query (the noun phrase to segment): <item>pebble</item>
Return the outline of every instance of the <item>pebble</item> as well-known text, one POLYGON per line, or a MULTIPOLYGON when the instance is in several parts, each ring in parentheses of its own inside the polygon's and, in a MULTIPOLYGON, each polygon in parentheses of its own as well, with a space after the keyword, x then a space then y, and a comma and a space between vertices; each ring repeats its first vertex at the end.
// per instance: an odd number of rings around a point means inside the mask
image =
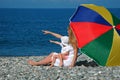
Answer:
POLYGON ((39 56, 23 57, 0 57, 0 75, 0 80, 120 80, 120 66, 114 67, 107 67, 99 66, 95 63, 89 64, 91 60, 86 56, 84 55, 80 55, 77 60, 78 64, 74 67, 70 69, 71 68, 63 67, 53 67, 48 69, 47 70, 48 66, 32 66, 27 64, 28 59, 37 60, 37 61, 42 59, 46 56, 39 56))

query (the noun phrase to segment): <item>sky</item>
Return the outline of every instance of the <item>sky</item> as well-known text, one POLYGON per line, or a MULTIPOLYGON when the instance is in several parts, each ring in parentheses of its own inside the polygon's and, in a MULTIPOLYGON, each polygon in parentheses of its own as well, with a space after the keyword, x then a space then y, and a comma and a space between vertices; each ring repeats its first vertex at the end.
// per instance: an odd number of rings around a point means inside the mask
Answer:
POLYGON ((120 8, 120 4, 119 6, 120 2, 120 0, 0 0, 0 8, 76 8, 78 5, 83 4, 94 4, 107 7, 108 8, 120 8))

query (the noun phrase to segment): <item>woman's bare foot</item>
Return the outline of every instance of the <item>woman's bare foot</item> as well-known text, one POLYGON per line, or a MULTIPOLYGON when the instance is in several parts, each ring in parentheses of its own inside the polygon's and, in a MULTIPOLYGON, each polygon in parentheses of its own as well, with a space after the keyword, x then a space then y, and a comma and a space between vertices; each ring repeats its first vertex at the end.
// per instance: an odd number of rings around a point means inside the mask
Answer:
POLYGON ((37 62, 36 62, 32 60, 28 60, 28 64, 32 65, 33 66, 37 66, 38 65, 37 62))

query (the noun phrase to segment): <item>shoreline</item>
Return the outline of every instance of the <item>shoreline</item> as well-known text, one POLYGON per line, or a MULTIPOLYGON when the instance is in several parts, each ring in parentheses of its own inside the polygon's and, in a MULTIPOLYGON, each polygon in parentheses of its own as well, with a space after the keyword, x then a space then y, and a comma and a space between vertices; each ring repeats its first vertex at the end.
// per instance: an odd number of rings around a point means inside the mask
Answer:
POLYGON ((27 64, 27 61, 31 59, 37 61, 38 61, 44 58, 46 56, 33 56, 17 57, 0 57, 0 63, 1 61, 0 68, 0 80, 120 80, 120 66, 114 67, 108 67, 98 66, 96 63, 86 56, 82 54, 82 55, 78 57, 76 66, 70 69, 71 68, 65 67, 53 67, 49 69, 48 70, 48 66, 32 66, 27 64))

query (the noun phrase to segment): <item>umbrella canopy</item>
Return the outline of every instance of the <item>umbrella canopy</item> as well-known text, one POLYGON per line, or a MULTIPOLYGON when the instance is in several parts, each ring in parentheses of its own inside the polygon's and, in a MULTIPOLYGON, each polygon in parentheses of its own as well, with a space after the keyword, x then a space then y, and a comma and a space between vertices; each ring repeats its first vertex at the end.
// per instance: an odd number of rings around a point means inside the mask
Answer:
POLYGON ((78 43, 78 47, 81 48, 82 52, 83 50, 85 54, 92 58, 99 64, 103 66, 120 66, 120 20, 116 17, 110 12, 105 8, 102 6, 97 6, 93 4, 81 4, 83 5, 79 6, 74 14, 71 18, 70 21, 70 25, 74 34, 75 34, 78 43))

